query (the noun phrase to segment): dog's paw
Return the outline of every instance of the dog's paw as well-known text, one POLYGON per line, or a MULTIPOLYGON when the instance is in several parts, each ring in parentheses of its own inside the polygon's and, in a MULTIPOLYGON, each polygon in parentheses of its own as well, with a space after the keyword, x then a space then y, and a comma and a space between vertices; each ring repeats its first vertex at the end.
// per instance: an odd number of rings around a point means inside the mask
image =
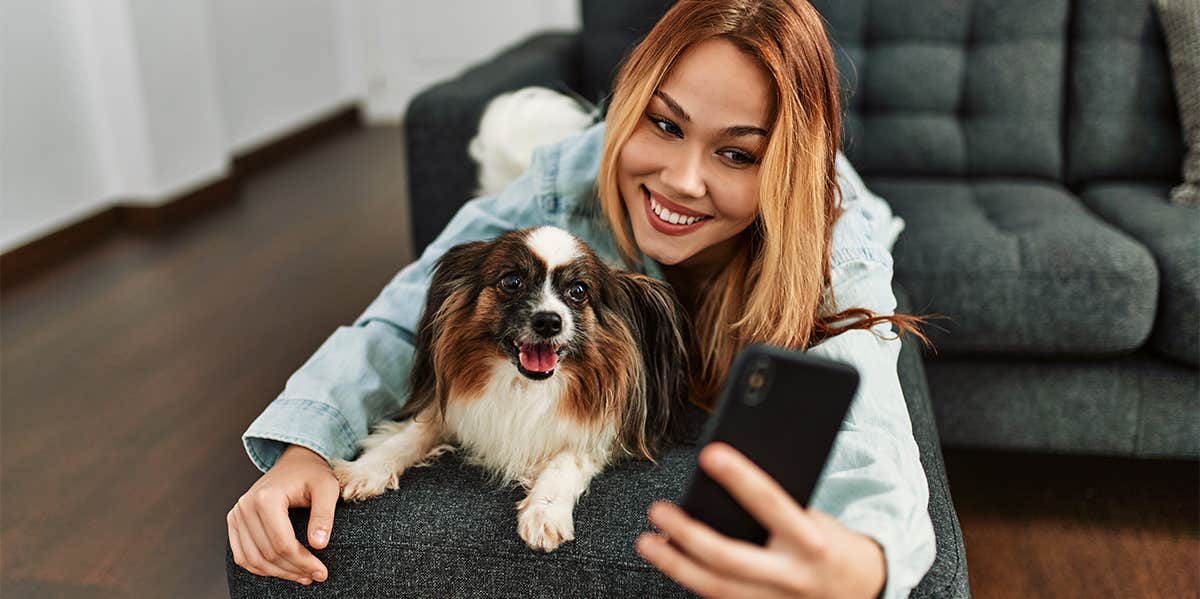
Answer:
POLYGON ((380 495, 390 489, 397 489, 400 472, 361 460, 352 462, 340 460, 332 460, 333 471, 342 489, 341 494, 346 501, 361 501, 380 495))
POLYGON ((573 504, 560 500, 556 502, 544 497, 534 498, 532 494, 518 504, 518 534, 531 549, 550 552, 563 543, 574 539, 573 512, 573 504))

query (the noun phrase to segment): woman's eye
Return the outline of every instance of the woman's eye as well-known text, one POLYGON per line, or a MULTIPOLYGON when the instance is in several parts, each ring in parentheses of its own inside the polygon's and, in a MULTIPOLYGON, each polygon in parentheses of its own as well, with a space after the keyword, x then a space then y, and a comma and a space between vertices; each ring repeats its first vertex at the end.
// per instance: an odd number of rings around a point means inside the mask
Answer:
POLYGON ((740 150, 731 149, 729 150, 723 150, 718 153, 733 162, 740 165, 750 165, 755 164, 758 162, 757 158, 750 154, 740 150))
POLYGON ((586 291, 587 293, 587 287, 582 283, 575 283, 568 291, 568 296, 574 303, 583 303, 587 298, 586 291))
POLYGON ((649 115, 647 117, 654 126, 664 133, 676 137, 682 137, 682 131, 672 122, 666 119, 649 115))
POLYGON ((500 282, 501 288, 509 292, 514 292, 520 289, 523 283, 521 278, 518 275, 510 274, 503 277, 500 282))

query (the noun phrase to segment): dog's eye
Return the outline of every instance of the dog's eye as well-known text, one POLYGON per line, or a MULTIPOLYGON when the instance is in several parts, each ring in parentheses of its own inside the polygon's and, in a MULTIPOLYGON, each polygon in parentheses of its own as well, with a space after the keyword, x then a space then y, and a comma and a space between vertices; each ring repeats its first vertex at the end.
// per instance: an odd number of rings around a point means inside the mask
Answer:
POLYGON ((586 291, 587 293, 587 288, 585 284, 578 282, 573 284, 568 291, 568 295, 569 299, 577 304, 582 304, 587 298, 586 291))
POLYGON ((515 274, 508 274, 501 279, 500 283, 500 287, 507 292, 515 292, 519 290, 523 283, 521 277, 515 274))

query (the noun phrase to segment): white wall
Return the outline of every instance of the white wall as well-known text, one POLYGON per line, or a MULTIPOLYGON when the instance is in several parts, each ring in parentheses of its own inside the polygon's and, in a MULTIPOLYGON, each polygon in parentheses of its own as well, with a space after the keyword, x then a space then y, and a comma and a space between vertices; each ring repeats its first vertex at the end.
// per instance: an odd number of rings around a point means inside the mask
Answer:
POLYGON ((430 3, 356 0, 0 0, 0 252, 8 251, 120 201, 154 205, 225 176, 233 156, 283 136, 353 102, 360 102, 370 122, 398 122, 414 93, 539 30, 578 28, 577 2, 569 0, 510 0, 506 2, 448 0, 430 3))
POLYGON ((0 186, 0 236, 5 248, 32 229, 41 229, 55 220, 74 220, 95 210, 103 203, 95 194, 105 187, 104 167, 100 160, 97 134, 88 109, 87 74, 79 59, 83 51, 73 9, 64 2, 21 2, 0 4, 0 186))
POLYGON ((348 4, 319 0, 212 0, 213 34, 219 93, 226 120, 228 145, 238 151, 253 146, 313 116, 314 108, 331 106, 361 96, 360 87, 347 87, 343 80, 343 72, 357 67, 343 60, 342 30, 338 26, 348 4))
POLYGON ((578 2, 571 0, 509 0, 505 1, 447 0, 419 3, 420 10, 414 10, 411 3, 371 0, 361 4, 362 30, 365 42, 366 104, 368 118, 374 121, 398 120, 413 96, 428 85, 451 76, 536 32, 549 29, 574 30, 579 28, 578 2))

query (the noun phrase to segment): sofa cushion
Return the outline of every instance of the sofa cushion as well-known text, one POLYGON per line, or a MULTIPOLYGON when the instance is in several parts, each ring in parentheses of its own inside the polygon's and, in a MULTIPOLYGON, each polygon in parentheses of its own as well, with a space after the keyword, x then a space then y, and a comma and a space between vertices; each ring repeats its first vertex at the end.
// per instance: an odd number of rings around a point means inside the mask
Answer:
POLYGON ((1069 87, 1067 98, 1067 178, 1072 183, 1110 179, 1179 181, 1184 149, 1183 136, 1171 82, 1170 69, 1160 25, 1149 0, 1076 0, 1073 5, 1069 87))
POLYGON ((1075 197, 1056 185, 1014 180, 953 180, 868 178, 868 187, 887 200, 907 225, 894 250, 896 278, 907 289, 918 312, 945 314, 950 320, 934 321, 948 331, 930 330, 940 354, 989 353, 996 354, 1089 355, 1131 352, 1145 341, 1153 325, 1159 277, 1150 251, 1127 235, 1089 212, 1075 197))
MULTIPOLYGON (((313 553, 328 566, 329 579, 306 590, 314 597, 690 597, 686 590, 642 560, 633 549, 636 535, 650 528, 644 511, 655 498, 674 499, 693 469, 695 448, 677 447, 662 453, 659 467, 646 462, 628 462, 597 477, 575 508, 575 540, 548 554, 530 550, 518 536, 516 504, 525 496, 519 489, 497 490, 488 487, 481 470, 453 454, 440 457, 432 466, 406 471, 399 489, 361 503, 338 502, 329 546, 313 553)), ((231 598, 276 597, 279 589, 299 586, 288 581, 258 577, 234 565, 229 568, 231 598)), ((305 540, 308 510, 291 510, 297 539, 305 540)))
POLYGON ((1179 458, 1197 460, 1200 453, 1200 370, 1144 349, 1132 355, 1113 359, 1075 360, 944 358, 928 360, 925 366, 944 445, 953 447, 1096 454, 1115 456, 1179 458))
MULTIPOLYGON (((330 546, 313 553, 328 566, 330 578, 306 588, 289 581, 256 576, 234 564, 227 545, 226 558, 230 594, 234 599, 289 596, 336 597, 691 597, 690 593, 643 561, 632 547, 637 534, 650 528, 644 511, 655 498, 676 499, 694 468, 695 446, 677 446, 662 453, 657 466, 644 462, 628 462, 600 474, 575 509, 576 539, 547 554, 531 551, 517 535, 515 505, 524 495, 518 490, 499 491, 485 487, 482 471, 451 454, 440 457, 432 466, 406 472, 400 489, 361 503, 338 503, 330 546)), ((969 597, 966 559, 961 534, 947 482, 918 348, 911 337, 905 339, 898 362, 901 382, 930 491, 930 512, 937 544, 936 561, 911 597, 963 599, 969 597)), ((293 509, 290 513, 297 538, 306 544, 308 509, 293 509)))
POLYGON ((1192 365, 1200 364, 1200 208, 1168 203, 1169 185, 1112 183, 1089 186, 1082 191, 1083 203, 1099 216, 1127 232, 1149 249, 1156 260, 1160 276, 1158 311, 1151 338, 1151 345, 1162 354, 1192 365))
POLYGON ((906 0, 820 0, 813 2, 828 20, 846 98, 844 151, 863 175, 1022 175, 1061 179, 1062 163, 1061 131, 1068 9, 1066 0, 1023 1, 999 0, 937 0, 912 3, 906 0))

